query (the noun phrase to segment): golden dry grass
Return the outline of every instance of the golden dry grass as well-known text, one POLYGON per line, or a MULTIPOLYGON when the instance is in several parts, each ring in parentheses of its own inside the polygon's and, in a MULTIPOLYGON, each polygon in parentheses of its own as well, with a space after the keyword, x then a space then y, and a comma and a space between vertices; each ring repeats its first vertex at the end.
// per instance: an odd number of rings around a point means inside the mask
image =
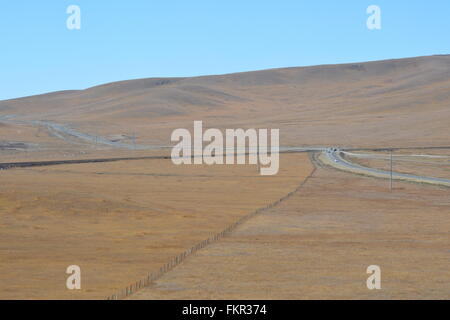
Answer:
POLYGON ((450 299, 450 252, 449 221, 450 203, 448 189, 398 182, 393 193, 389 191, 389 184, 385 180, 362 177, 325 168, 320 168, 299 192, 275 208, 256 217, 240 227, 229 237, 202 250, 149 287, 133 295, 130 299, 189 299, 193 297, 200 299, 450 299), (380 265, 382 273, 382 290, 369 291, 366 286, 366 268, 370 265, 380 265))
POLYGON ((174 166, 170 160, 123 161, 110 163, 66 165, 27 169, 14 169, 0 172, 1 179, 0 192, 1 249, 0 253, 1 299, 101 299, 156 270, 174 256, 213 234, 221 231, 244 215, 277 200, 296 188, 313 168, 306 154, 287 154, 281 156, 280 173, 275 176, 260 176, 255 166, 174 166), (80 265, 82 272, 82 291, 70 291, 65 288, 66 275, 64 270, 71 264, 80 265))
MULTIPOLYGON (((410 147, 447 145, 450 134, 449 119, 450 55, 354 64, 281 69, 228 75, 178 79, 146 79, 109 84, 87 90, 58 93, 0 102, 0 142, 22 142, 32 144, 28 151, 0 150, 0 162, 158 155, 167 154, 167 150, 154 152, 114 149, 66 136, 64 140, 33 124, 34 120, 47 120, 69 126, 81 132, 105 137, 136 134, 138 144, 167 145, 175 128, 191 129, 194 120, 203 120, 205 128, 279 128, 281 146, 410 147)), ((74 165, 0 171, 0 298, 102 298, 141 278, 193 244, 222 229, 242 216, 279 198, 295 188, 312 168, 305 155, 283 155, 280 175, 273 177, 260 177, 254 167, 175 167, 168 161, 156 160, 74 165), (80 293, 65 290, 65 268, 70 264, 81 264, 84 288, 80 293)), ((272 210, 249 221, 228 239, 203 250, 134 298, 415 298, 448 298, 448 230, 449 190, 398 182, 394 193, 387 192, 387 181, 321 169, 302 190, 272 210), (383 271, 383 291, 369 293, 365 287, 367 264, 380 264, 383 271)), ((440 169, 396 164, 396 169, 417 174, 448 174, 440 169)), ((386 163, 371 162, 366 164, 385 167, 386 163)))
MULTIPOLYGON (((12 125, 15 120, 27 125, 34 120, 45 120, 67 125, 82 132, 105 137, 122 134, 129 135, 135 132, 138 144, 169 144, 172 130, 179 128, 192 128, 193 120, 203 120, 205 126, 216 128, 279 128, 282 145, 289 145, 367 147, 438 146, 447 144, 450 133, 449 122, 450 56, 446 55, 348 64, 278 69, 225 75, 176 79, 144 79, 111 83, 81 91, 56 93, 0 102, 0 117, 15 116, 4 123, 12 125)), ((91 147, 62 142, 53 136, 45 137, 45 129, 41 134, 41 140, 35 140, 36 127, 18 136, 8 129, 0 129, 0 140, 27 141, 42 141, 43 145, 55 151, 54 144, 65 145, 64 149, 85 150, 91 147)))

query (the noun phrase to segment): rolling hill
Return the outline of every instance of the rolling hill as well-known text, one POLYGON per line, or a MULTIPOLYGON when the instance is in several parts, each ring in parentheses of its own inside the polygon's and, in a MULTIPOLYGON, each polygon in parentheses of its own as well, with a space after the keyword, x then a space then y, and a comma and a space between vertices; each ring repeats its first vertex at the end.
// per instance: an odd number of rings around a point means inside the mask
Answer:
MULTIPOLYGON (((66 125, 86 133, 98 132, 103 136, 126 135, 136 133, 138 144, 168 144, 172 129, 183 127, 191 128, 193 120, 204 120, 204 126, 222 128, 280 128, 281 145, 299 146, 334 145, 353 147, 447 145, 450 134, 450 55, 433 56, 359 63, 278 69, 222 75, 185 78, 172 78, 142 79, 116 82, 76 91, 64 91, 4 101, 0 101, 0 121, 25 125, 37 120, 43 120, 66 125)), ((30 138, 25 135, 14 137, 5 134, 3 139, 25 142, 30 138)), ((33 142, 40 142, 33 137, 33 142)))

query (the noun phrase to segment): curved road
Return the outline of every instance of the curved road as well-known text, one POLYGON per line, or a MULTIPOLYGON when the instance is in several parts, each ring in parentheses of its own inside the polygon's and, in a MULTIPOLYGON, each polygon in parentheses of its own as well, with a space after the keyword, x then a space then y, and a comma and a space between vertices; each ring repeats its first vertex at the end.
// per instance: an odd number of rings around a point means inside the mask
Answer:
MULTIPOLYGON (((342 158, 341 154, 346 153, 338 149, 319 147, 280 147, 279 153, 312 152, 320 152, 319 160, 324 163, 340 170, 368 176, 372 176, 381 178, 390 179, 391 175, 389 171, 366 167, 356 164, 342 158)), ((0 163, 0 170, 3 170, 18 167, 51 166, 51 165, 68 164, 96 162, 108 162, 126 160, 157 159, 168 159, 171 157, 165 156, 149 156, 147 157, 137 157, 94 159, 71 160, 51 161, 22 162, 16 163, 0 163)), ((419 176, 410 174, 392 172, 392 179, 444 186, 450 187, 450 180, 448 179, 419 176)), ((80 133, 73 130, 68 131, 67 127, 47 122, 34 123, 34 124, 46 125, 57 131, 64 131, 64 133, 88 140, 91 140, 92 137, 85 134, 80 135, 80 133)), ((139 149, 144 148, 158 149, 169 148, 169 146, 139 146, 139 149)), ((116 144, 116 147, 130 146, 122 143, 116 144)), ((247 154, 252 152, 243 152, 247 154)))
MULTIPOLYGON (((323 151, 319 159, 326 164, 338 169, 345 171, 364 175, 382 178, 390 179, 391 175, 391 172, 362 166, 357 164, 352 163, 342 158, 341 151, 327 150, 323 151)), ((401 180, 421 183, 425 183, 450 187, 450 180, 448 179, 436 178, 420 176, 409 174, 400 173, 392 172, 392 178, 397 180, 401 180)))

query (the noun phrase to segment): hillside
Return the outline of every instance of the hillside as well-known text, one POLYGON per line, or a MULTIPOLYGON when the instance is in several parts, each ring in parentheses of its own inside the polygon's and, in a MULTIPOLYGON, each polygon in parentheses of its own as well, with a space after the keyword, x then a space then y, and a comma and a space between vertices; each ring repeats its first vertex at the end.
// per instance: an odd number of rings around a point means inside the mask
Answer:
MULTIPOLYGON (((241 73, 188 78, 144 79, 116 82, 77 91, 65 91, 4 101, 0 101, 0 122, 35 127, 32 121, 43 120, 65 125, 84 133, 100 135, 104 137, 136 134, 138 144, 168 144, 172 129, 183 127, 192 128, 192 120, 203 120, 205 126, 222 128, 251 127, 280 128, 281 145, 309 146, 316 145, 335 145, 356 147, 395 146, 448 145, 450 114, 450 55, 445 55, 361 63, 278 69, 241 73)), ((0 126, 1 140, 40 143, 39 139, 24 129, 20 134, 8 127, 0 126)), ((56 137, 46 137, 46 144, 51 143, 56 137)))

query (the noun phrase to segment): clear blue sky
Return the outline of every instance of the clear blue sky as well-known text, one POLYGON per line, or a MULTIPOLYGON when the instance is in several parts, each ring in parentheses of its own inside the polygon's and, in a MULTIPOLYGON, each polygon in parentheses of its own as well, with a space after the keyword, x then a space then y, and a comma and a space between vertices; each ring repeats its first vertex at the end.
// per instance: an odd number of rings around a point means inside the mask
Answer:
POLYGON ((79 89, 112 81, 148 77, 188 76, 227 73, 281 67, 351 62, 450 53, 450 0, 445 0, 344 0, 280 0, 276 1, 252 0, 127 0, 101 1, 85 0, 57 1, 45 0, 39 1, 17 0, 2 2, 0 6, 0 99, 4 99, 59 90, 79 89), (373 4, 380 6, 382 11, 382 30, 371 31, 366 28, 366 8, 373 4), (70 31, 66 27, 66 9, 71 3, 81 7, 81 30, 70 31))

